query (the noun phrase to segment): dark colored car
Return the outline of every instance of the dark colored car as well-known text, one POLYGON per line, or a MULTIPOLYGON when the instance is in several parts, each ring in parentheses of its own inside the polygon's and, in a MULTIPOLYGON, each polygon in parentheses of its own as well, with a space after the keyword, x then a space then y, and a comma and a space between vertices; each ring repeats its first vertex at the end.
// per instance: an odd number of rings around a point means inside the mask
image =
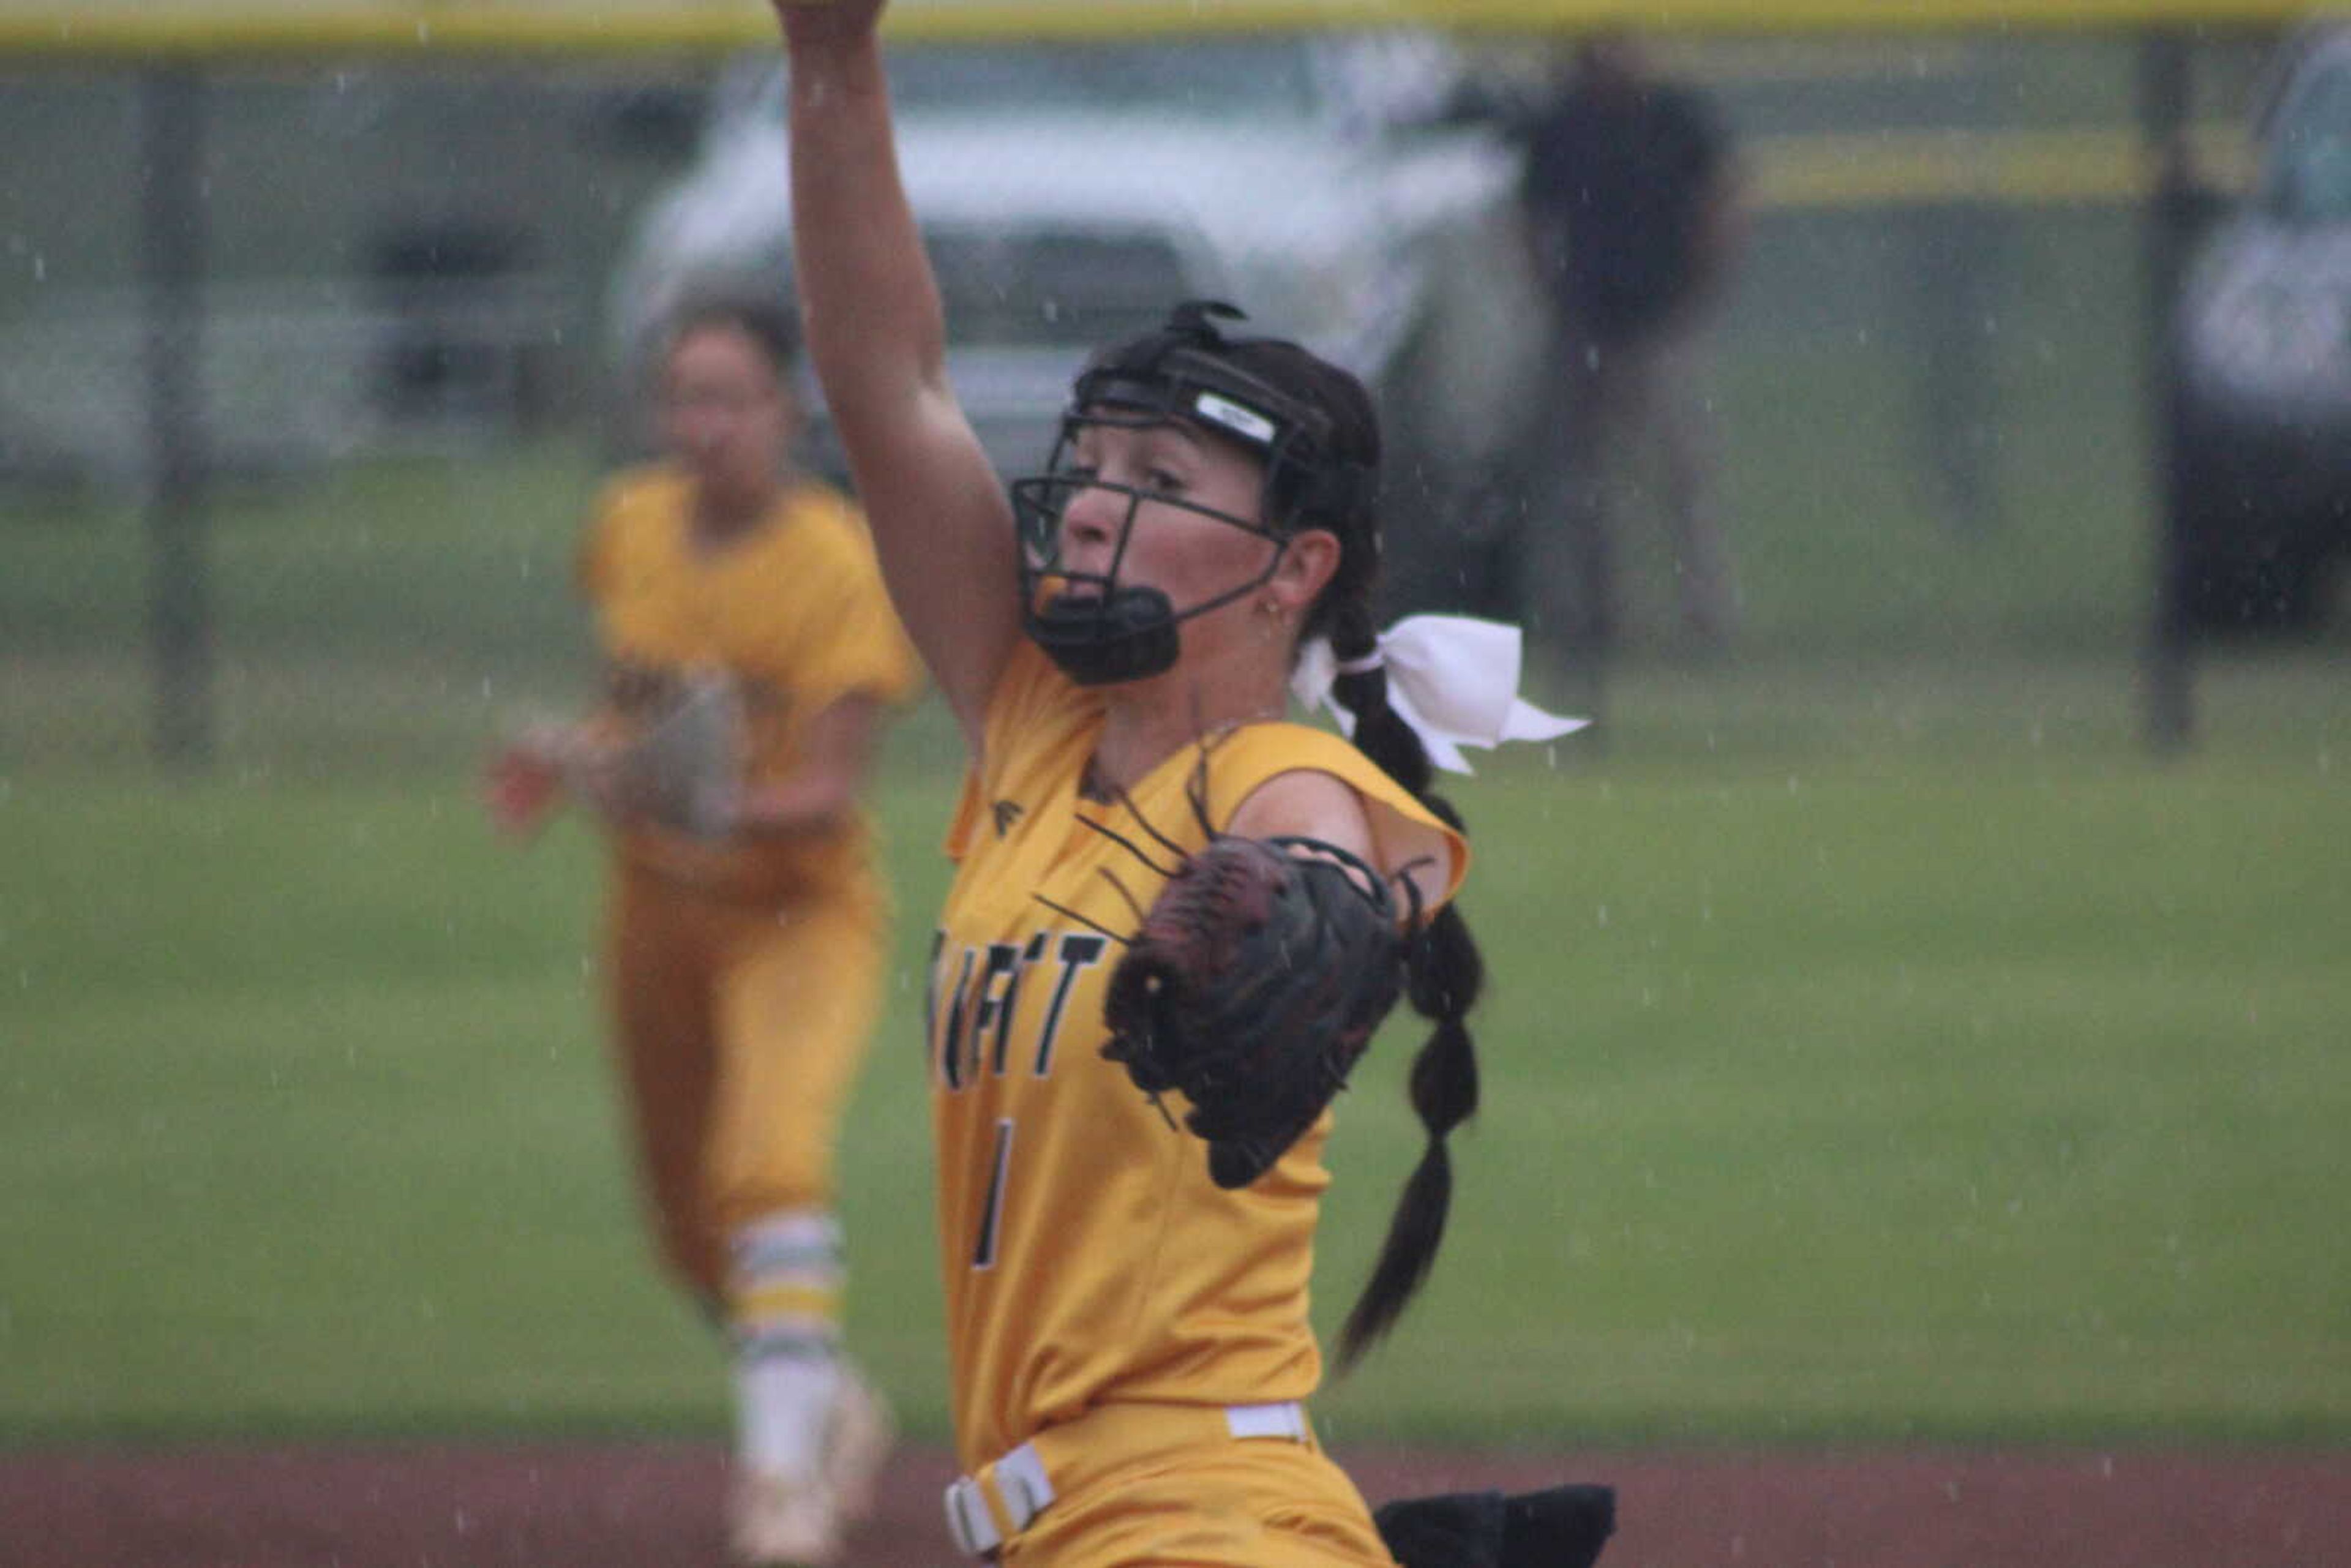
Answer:
POLYGON ((2180 607, 2200 631, 2304 629, 2321 620, 2351 534, 2351 26, 2317 29, 2294 46, 2262 121, 2257 180, 2205 242, 2186 285, 2179 319, 2173 546, 2180 607))

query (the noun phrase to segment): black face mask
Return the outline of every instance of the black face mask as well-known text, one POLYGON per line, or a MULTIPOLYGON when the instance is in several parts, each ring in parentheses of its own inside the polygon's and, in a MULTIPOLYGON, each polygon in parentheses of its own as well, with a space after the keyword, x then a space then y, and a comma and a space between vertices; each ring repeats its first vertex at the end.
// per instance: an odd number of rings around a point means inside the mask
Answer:
POLYGON ((1019 532, 1024 632, 1076 683, 1096 686, 1146 678, 1172 669, 1181 652, 1180 622, 1230 602, 1261 586, 1280 565, 1287 539, 1244 517, 1071 471, 1067 459, 1080 430, 1099 424, 1130 428, 1167 423, 1155 417, 1134 419, 1117 414, 1073 414, 1067 419, 1050 473, 1013 482, 1011 495, 1019 532), (1179 608, 1158 588, 1125 580, 1122 571, 1141 507, 1146 503, 1208 518, 1259 538, 1266 544, 1265 564, 1258 572, 1200 601, 1179 608), (1061 516, 1068 503, 1085 491, 1102 491, 1123 497, 1125 504, 1107 565, 1098 572, 1071 570, 1061 559, 1061 516))
POLYGON ((1221 357, 1228 345, 1211 318, 1230 308, 1195 303, 1179 307, 1164 330, 1101 359, 1079 378, 1046 473, 1012 482, 1010 491, 1019 534, 1024 631, 1068 676, 1082 685, 1101 685, 1145 678, 1171 669, 1181 653, 1180 623, 1247 595, 1266 582, 1280 565, 1290 533, 1320 515, 1345 516, 1362 501, 1369 473, 1359 465, 1332 462, 1330 419, 1221 357), (1265 472, 1257 519, 1092 477, 1071 461, 1079 435, 1089 428, 1145 429, 1178 423, 1258 458, 1265 472), (1267 541, 1266 563, 1257 574, 1180 609, 1160 589, 1123 581, 1120 575, 1140 506, 1145 501, 1213 519, 1267 541), (1098 572, 1071 571, 1061 563, 1062 514, 1071 498, 1089 488, 1123 495, 1127 504, 1106 569, 1098 572))
POLYGON ((1120 589, 1105 597, 1088 599, 1067 593, 1055 595, 1029 612, 1024 622, 1025 632, 1071 679, 1081 685, 1112 685, 1145 678, 1173 668, 1181 647, 1176 617, 1167 596, 1156 589, 1136 586, 1120 589))

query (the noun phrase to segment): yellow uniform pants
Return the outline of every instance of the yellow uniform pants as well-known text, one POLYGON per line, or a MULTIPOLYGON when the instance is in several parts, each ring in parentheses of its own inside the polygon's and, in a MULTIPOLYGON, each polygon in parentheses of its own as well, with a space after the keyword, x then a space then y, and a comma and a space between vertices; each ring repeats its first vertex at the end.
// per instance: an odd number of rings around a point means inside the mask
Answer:
POLYGON ((642 1170, 664 1260, 707 1301, 726 1298, 727 1238, 742 1225, 783 1209, 830 1209, 838 1124, 875 1023, 886 939, 886 911, 880 893, 862 887, 768 904, 715 897, 626 864, 618 872, 605 954, 608 998, 642 1170))

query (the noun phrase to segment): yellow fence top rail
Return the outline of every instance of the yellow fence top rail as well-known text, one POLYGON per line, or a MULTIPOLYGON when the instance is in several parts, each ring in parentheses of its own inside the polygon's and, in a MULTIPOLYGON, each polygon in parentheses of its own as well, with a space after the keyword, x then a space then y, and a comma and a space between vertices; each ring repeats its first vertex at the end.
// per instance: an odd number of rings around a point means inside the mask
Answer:
MULTIPOLYGON (((2290 0, 900 0, 889 24, 896 36, 912 38, 1084 38, 1273 29, 1435 26, 1481 32, 1571 31, 1619 23, 1657 31, 1722 32, 2123 29, 2161 26, 2272 26, 2309 16, 2314 7, 2290 0)), ((0 57, 95 57, 443 53, 493 54, 622 54, 660 50, 720 51, 764 42, 774 37, 766 6, 754 0, 227 0, 207 5, 196 0, 0 0, 0 57)))
MULTIPOLYGON (((1813 133, 1759 138, 1744 152, 1757 204, 1769 208, 1841 208, 1907 204, 1970 203, 2018 206, 2142 202, 2155 192, 2161 172, 2158 155, 2139 134, 2120 128, 2043 131, 1876 131, 1865 133, 1813 133)), ((2206 123, 2188 128, 2186 141, 2197 176, 2216 191, 2241 190, 2253 179, 2256 152, 2241 126, 2206 123)))

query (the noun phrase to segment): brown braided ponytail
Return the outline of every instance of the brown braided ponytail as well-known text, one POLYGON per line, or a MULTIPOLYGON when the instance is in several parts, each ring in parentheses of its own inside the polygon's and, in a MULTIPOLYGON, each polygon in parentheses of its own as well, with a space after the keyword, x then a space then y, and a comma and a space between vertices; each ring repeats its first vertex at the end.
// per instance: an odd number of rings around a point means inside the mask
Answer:
MULTIPOLYGON (((1409 1095, 1428 1138, 1424 1154, 1405 1184, 1370 1277, 1343 1325, 1337 1355, 1337 1369, 1346 1372, 1389 1331, 1426 1280, 1442 1240, 1450 1206, 1453 1181, 1447 1136, 1478 1108, 1479 1082, 1473 1042, 1465 1019, 1483 986, 1483 961, 1463 917, 1449 903, 1424 923, 1407 946, 1407 994, 1416 1010, 1436 1025, 1410 1068, 1409 1095)), ((1355 745, 1448 825, 1460 831, 1462 820, 1449 802, 1429 790, 1433 766, 1418 737, 1387 702, 1385 671, 1375 666, 1337 677, 1332 695, 1353 715, 1355 745)), ((1366 595, 1332 606, 1329 635, 1341 665, 1368 659, 1378 648, 1366 595)))
MULTIPOLYGON (((1425 1152, 1401 1193, 1377 1260, 1342 1330, 1335 1366, 1343 1374, 1362 1359, 1395 1323, 1431 1270, 1445 1231, 1453 1187, 1447 1136, 1477 1110, 1479 1075, 1466 1017, 1482 988, 1483 963, 1461 914, 1448 903, 1411 934, 1407 946, 1405 995, 1434 1028, 1409 1071, 1409 1096, 1428 1137, 1425 1152)), ((1273 519, 1283 531, 1325 528, 1342 543, 1340 564, 1301 628, 1301 639, 1327 637, 1341 666, 1369 661, 1379 646, 1371 608, 1380 554, 1374 485, 1382 452, 1377 416, 1370 396, 1355 377, 1293 343, 1260 338, 1220 344, 1221 357, 1328 417, 1327 444, 1318 454, 1322 469, 1346 474, 1352 482, 1332 486, 1276 485, 1269 498, 1273 519)), ((1338 676, 1332 696, 1352 714, 1353 744, 1440 820, 1458 831, 1462 821, 1451 803, 1430 791, 1433 764, 1420 738, 1388 702, 1386 673, 1376 664, 1338 676)))

